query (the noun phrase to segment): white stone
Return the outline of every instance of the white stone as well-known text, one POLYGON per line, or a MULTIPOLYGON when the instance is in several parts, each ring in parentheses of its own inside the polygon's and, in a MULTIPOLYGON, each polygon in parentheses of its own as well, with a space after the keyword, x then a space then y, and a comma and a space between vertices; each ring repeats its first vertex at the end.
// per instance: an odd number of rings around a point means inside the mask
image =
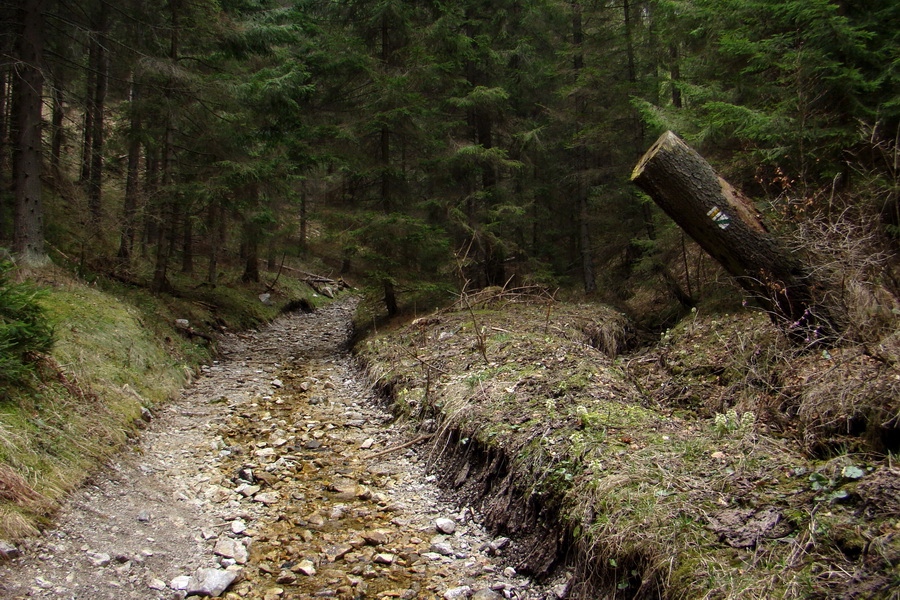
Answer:
POLYGON ((185 589, 187 595, 216 596, 220 596, 227 588, 238 577, 238 572, 211 568, 199 568, 190 579, 185 589))
POLYGON ((449 535, 453 534, 456 530, 456 522, 451 519, 445 518, 438 518, 435 522, 435 526, 438 531, 445 534, 449 535))
POLYGON ((468 598, 472 596, 473 591, 470 586, 462 586, 458 587, 447 589, 443 594, 443 598, 446 600, 456 600, 464 598, 468 598))

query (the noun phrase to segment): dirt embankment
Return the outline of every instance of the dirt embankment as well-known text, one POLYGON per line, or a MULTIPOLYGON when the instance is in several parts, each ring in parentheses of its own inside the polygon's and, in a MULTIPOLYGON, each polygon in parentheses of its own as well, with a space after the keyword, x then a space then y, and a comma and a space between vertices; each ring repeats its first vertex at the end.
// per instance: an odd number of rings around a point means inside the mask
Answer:
MULTIPOLYGON (((621 315, 595 307, 488 299, 416 321, 365 341, 358 350, 373 376, 394 400, 396 409, 434 434, 433 451, 451 459, 441 476, 445 486, 476 502, 487 526, 500 534, 525 534, 516 567, 540 575, 566 565, 576 570, 568 598, 897 598, 900 557, 900 502, 881 492, 900 486, 900 473, 883 453, 845 451, 865 445, 865 437, 820 459, 811 458, 803 431, 825 439, 850 439, 837 428, 797 413, 809 391, 795 381, 798 375, 821 382, 841 368, 834 352, 792 363, 764 316, 749 314, 724 318, 695 316, 648 349, 620 354, 629 336, 621 315)), ((870 389, 893 389, 897 368, 886 365, 870 389)))

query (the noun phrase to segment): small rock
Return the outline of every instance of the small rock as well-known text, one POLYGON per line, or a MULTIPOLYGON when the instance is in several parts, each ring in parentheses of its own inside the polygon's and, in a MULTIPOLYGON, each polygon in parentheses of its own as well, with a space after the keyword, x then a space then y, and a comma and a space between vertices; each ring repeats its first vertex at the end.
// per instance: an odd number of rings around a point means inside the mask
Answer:
POLYGON ((435 542, 430 545, 429 551, 435 553, 445 556, 451 556, 455 553, 453 549, 448 543, 444 542, 435 542))
POLYGON ((504 597, 496 592, 490 589, 482 589, 477 592, 472 596, 472 600, 503 600, 504 597))
POLYGON ((261 487, 257 485, 242 484, 234 490, 245 497, 252 497, 260 491, 261 487))
POLYGON ((386 535, 382 532, 373 530, 362 533, 362 537, 365 542, 371 545, 382 545, 387 543, 388 539, 386 535))
POLYGON ((140 522, 149 522, 151 519, 151 515, 149 511, 143 510, 138 513, 137 520, 140 522))
POLYGON ((449 535, 453 534, 456 530, 456 522, 451 519, 445 518, 440 518, 435 521, 435 526, 438 532, 449 535))
POLYGON ((187 595, 212 596, 220 596, 227 588, 238 576, 239 572, 235 571, 225 570, 210 568, 199 568, 189 580, 185 589, 187 595))
POLYGON ((710 457, 715 460, 723 460, 726 458, 726 454, 720 451, 716 451, 716 452, 711 453, 710 457))
POLYGON ((281 584, 292 584, 296 582, 297 576, 290 571, 286 570, 282 571, 276 579, 276 583, 281 584))
POLYGON ((189 576, 183 575, 181 576, 177 576, 170 581, 169 587, 174 590, 185 590, 188 586, 189 581, 190 583, 191 577, 189 576))
POLYGON ((373 446, 375 442, 373 438, 368 438, 362 442, 360 446, 361 449, 369 449, 373 446))
POLYGON ((20 550, 11 544, 5 541, 0 540, 0 560, 8 560, 20 557, 22 554, 20 550))
POLYGON ((147 586, 151 589, 159 591, 165 590, 167 586, 165 582, 157 578, 150 578, 147 583, 147 586))
POLYGON ((503 575, 508 578, 516 577, 517 573, 515 569, 511 567, 506 567, 503 571, 503 575))
POLYGON ((280 388, 284 385, 282 381, 279 379, 274 379, 272 382, 272 386, 276 388, 280 388))
POLYGON ((352 546, 344 544, 336 544, 327 546, 324 551, 326 557, 329 562, 334 562, 344 557, 345 555, 353 550, 352 546))
POLYGON ((230 538, 224 537, 218 540, 214 549, 214 553, 225 558, 233 558, 237 563, 242 564, 246 563, 248 558, 248 553, 242 542, 230 538))
POLYGON ((282 596, 284 592, 283 588, 274 587, 276 588, 270 588, 266 590, 263 596, 264 600, 276 600, 282 596))
POLYGON ((394 554, 388 553, 377 553, 373 558, 373 562, 379 564, 383 564, 390 565, 395 561, 396 557, 394 554))
POLYGON ((88 553, 89 559, 94 566, 99 567, 104 567, 109 565, 112 559, 110 555, 106 553, 88 553))
POLYGON ((254 501, 267 505, 274 504, 278 502, 279 497, 278 493, 274 492, 268 492, 264 493, 259 493, 254 496, 254 501))
POLYGON ((311 561, 307 560, 302 560, 294 566, 291 570, 298 573, 311 577, 316 575, 316 570, 314 565, 311 561))
POLYGON ((242 519, 237 519, 232 522, 230 526, 231 530, 234 534, 239 535, 243 533, 247 530, 247 526, 246 522, 242 519))
POLYGON ((456 600, 464 598, 470 598, 473 592, 470 586, 461 586, 459 587, 451 588, 447 590, 443 593, 443 598, 446 600, 456 600))
POLYGON ((506 537, 501 537, 492 541, 489 546, 491 550, 496 551, 500 550, 508 546, 511 540, 506 537))

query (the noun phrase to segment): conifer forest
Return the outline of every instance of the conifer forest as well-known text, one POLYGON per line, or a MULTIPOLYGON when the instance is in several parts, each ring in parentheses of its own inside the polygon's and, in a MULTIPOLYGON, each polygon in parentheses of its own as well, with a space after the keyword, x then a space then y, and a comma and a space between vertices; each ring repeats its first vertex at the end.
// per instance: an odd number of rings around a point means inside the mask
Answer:
POLYGON ((458 288, 531 284, 580 290, 618 304, 634 300, 639 313, 675 298, 674 312, 692 306, 716 287, 716 266, 628 179, 637 160, 663 131, 672 130, 701 152, 727 180, 750 196, 771 227, 836 262, 849 250, 889 288, 897 290, 896 270, 873 256, 895 252, 900 222, 898 195, 898 138, 900 134, 900 6, 891 1, 678 0, 434 2, 403 1, 171 0, 164 2, 89 0, 25 0, 3 3, 0 84, 0 238, 23 263, 70 260, 82 269, 137 278, 158 292, 168 290, 173 272, 215 285, 222 265, 240 265, 244 281, 258 281, 260 265, 318 250, 334 273, 355 274, 359 282, 384 295, 387 311, 458 288))

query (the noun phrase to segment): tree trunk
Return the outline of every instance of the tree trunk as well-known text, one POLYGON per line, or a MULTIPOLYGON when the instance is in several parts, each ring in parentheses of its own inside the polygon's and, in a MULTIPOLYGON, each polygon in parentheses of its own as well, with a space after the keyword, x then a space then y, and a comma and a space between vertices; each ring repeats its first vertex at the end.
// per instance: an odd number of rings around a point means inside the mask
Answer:
POLYGON ((109 55, 106 48, 107 42, 106 36, 108 27, 107 6, 100 6, 96 24, 97 47, 96 68, 96 85, 94 90, 92 127, 90 160, 91 162, 88 183, 89 197, 88 202, 89 210, 93 225, 97 230, 101 229, 102 208, 101 201, 102 189, 105 103, 108 86, 109 55))
POLYGON ((136 82, 132 80, 130 97, 131 109, 129 132, 128 155, 123 213, 123 223, 119 249, 117 255, 126 267, 130 264, 135 234, 135 222, 139 190, 139 172, 141 153, 140 134, 141 126, 140 112, 135 105, 139 98, 140 91, 136 82))
POLYGON ((10 101, 9 83, 12 79, 12 75, 8 70, 8 66, 3 66, 0 75, 0 171, 5 170, 8 166, 8 149, 10 145, 9 134, 9 113, 10 101))
POLYGON ((183 219, 184 221, 182 233, 182 272, 186 274, 193 274, 194 270, 193 235, 193 223, 191 215, 185 212, 183 219))
POLYGON ((689 235, 733 276, 743 288, 755 296, 776 322, 783 326, 794 340, 811 343, 824 339, 832 339, 844 329, 846 317, 828 297, 828 285, 816 277, 811 269, 779 244, 760 222, 749 200, 720 177, 700 155, 670 131, 663 134, 638 163, 632 175, 632 181, 643 190, 689 235))
MULTIPOLYGON (((589 166, 587 147, 579 141, 576 150, 576 161, 578 172, 576 176, 576 196, 580 258, 583 283, 586 295, 596 292, 596 279, 593 258, 593 246, 589 220, 588 183, 585 179, 589 166)), ((572 40, 574 48, 573 64, 574 78, 576 82, 580 79, 584 64, 584 55, 583 51, 584 35, 582 9, 581 3, 577 0, 570 3, 570 7, 572 11, 572 40)), ((575 101, 575 111, 578 129, 582 129, 585 112, 585 101, 577 94, 575 101)))
POLYGON ((52 127, 50 164, 53 170, 54 177, 58 177, 60 170, 60 162, 65 131, 63 126, 64 116, 64 106, 63 83, 60 79, 53 83, 52 127))
POLYGON ((223 218, 221 211, 215 202, 209 204, 208 215, 208 219, 210 235, 210 247, 207 276, 207 282, 213 286, 217 284, 218 270, 218 261, 219 249, 223 239, 221 234, 223 218))
POLYGON ((245 265, 241 280, 244 282, 260 282, 258 253, 259 245, 259 236, 258 227, 246 222, 244 225, 245 257, 245 265))
POLYGON ((89 35, 88 65, 85 82, 85 99, 83 121, 83 136, 80 177, 79 181, 83 184, 89 184, 92 161, 93 137, 94 129, 93 122, 95 110, 94 105, 96 86, 96 75, 98 52, 98 43, 94 35, 89 35))
POLYGON ((384 298, 386 308, 388 316, 392 317, 396 316, 399 312, 394 284, 391 280, 387 278, 383 280, 384 298))
POLYGON ((22 265, 37 266, 47 262, 44 244, 41 174, 42 170, 42 92, 44 80, 41 68, 43 47, 43 11, 46 0, 31 0, 20 4, 21 31, 18 48, 18 57, 21 61, 16 70, 16 154, 14 163, 15 200, 13 250, 22 265))

